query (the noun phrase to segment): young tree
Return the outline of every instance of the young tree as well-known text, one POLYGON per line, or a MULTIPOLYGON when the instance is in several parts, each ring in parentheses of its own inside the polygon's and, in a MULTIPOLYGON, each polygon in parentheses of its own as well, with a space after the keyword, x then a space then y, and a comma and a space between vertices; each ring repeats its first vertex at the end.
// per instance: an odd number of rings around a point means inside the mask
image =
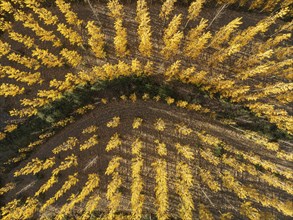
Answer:
POLYGON ((169 17, 169 16, 174 9, 174 4, 175 4, 177 0, 165 0, 165 1, 162 6, 161 9, 161 10, 159 15, 161 19, 167 20, 169 17))
POLYGON ((180 43, 183 37, 183 32, 178 30, 181 23, 182 18, 182 14, 178 14, 180 15, 175 15, 172 20, 169 24, 167 28, 165 29, 163 38, 164 44, 164 46, 162 50, 161 49, 161 54, 163 55, 165 59, 169 59, 170 57, 175 55, 179 53, 179 49, 180 43))
POLYGON ((86 27, 90 36, 89 40, 88 38, 88 43, 91 47, 92 50, 97 58, 105 58, 106 54, 104 50, 105 40, 105 35, 103 34, 102 33, 100 28, 94 25, 94 21, 88 21, 87 25, 86 27))
POLYGON ((242 24, 241 17, 239 17, 233 20, 223 27, 221 27, 219 31, 216 32, 211 41, 209 45, 210 47, 218 49, 221 49, 222 45, 223 44, 229 41, 231 34, 236 31, 238 27, 242 24))
POLYGON ((129 52, 127 49, 127 32, 125 26, 124 28, 122 23, 123 23, 122 19, 116 19, 115 23, 115 27, 116 35, 114 39, 114 43, 117 56, 119 57, 123 57, 129 54, 129 52))

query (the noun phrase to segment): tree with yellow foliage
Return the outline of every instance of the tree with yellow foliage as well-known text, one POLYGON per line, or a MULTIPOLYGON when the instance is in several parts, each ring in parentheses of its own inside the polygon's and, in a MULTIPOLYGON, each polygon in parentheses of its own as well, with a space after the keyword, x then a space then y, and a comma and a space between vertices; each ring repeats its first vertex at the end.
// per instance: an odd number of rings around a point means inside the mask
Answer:
POLYGON ((55 2, 60 11, 63 13, 68 24, 75 26, 80 27, 81 23, 82 25, 82 20, 78 19, 77 15, 72 10, 71 12, 71 8, 70 3, 67 3, 63 0, 56 0, 55 2))
POLYGON ((200 203, 198 209, 199 207, 199 219, 212 220, 214 220, 214 218, 212 214, 209 210, 204 204, 200 203))
POLYGON ((155 177, 156 181, 155 192, 156 196, 157 216, 158 220, 167 220, 169 216, 168 215, 168 206, 169 208, 168 199, 168 186, 167 167, 167 163, 165 160, 159 159, 157 161, 152 163, 152 165, 154 168, 156 173, 155 177))
POLYGON ((78 66, 81 62, 82 61, 82 57, 77 51, 73 50, 68 50, 67 48, 63 48, 60 52, 60 56, 61 54, 62 56, 67 62, 69 64, 73 67, 74 67, 78 66))
POLYGON ((120 117, 116 116, 112 118, 112 120, 107 123, 107 127, 115 128, 116 127, 120 124, 120 117))
POLYGON ((42 62, 42 64, 50 68, 53 67, 61 67, 63 64, 62 60, 55 55, 49 52, 48 49, 40 49, 36 47, 36 48, 32 50, 32 56, 34 56, 42 62))
POLYGON ((124 57, 129 54, 129 51, 127 49, 127 32, 125 27, 123 27, 123 20, 121 19, 116 19, 115 23, 115 27, 116 35, 114 38, 114 42, 116 53, 118 57, 124 57))
MULTIPOLYGON (((9 38, 24 45, 25 47, 29 49, 33 47, 35 44, 34 38, 30 37, 31 36, 26 35, 16 32, 11 29, 10 31, 9 29, 8 35, 9 33, 9 38)), ((2 47, 2 46, 0 47, 1 49, 2 47)))
POLYGON ((169 17, 169 16, 174 9, 174 4, 175 4, 177 0, 165 0, 165 1, 162 6, 161 9, 161 10, 159 15, 161 19, 167 20, 169 17))
POLYGON ((57 29, 65 38, 69 40, 70 44, 80 46, 82 46, 83 42, 83 40, 80 34, 71 28, 64 24, 60 23, 59 22, 57 29))
POLYGON ((216 32, 214 36, 213 36, 209 45, 209 47, 215 48, 217 49, 221 49, 223 44, 229 41, 231 34, 236 31, 238 27, 242 24, 241 17, 237 17, 226 25, 220 28, 220 30, 216 32))
POLYGON ((110 139, 106 147, 106 151, 108 152, 112 150, 117 148, 118 147, 122 144, 122 142, 118 134, 119 133, 115 133, 110 139))
POLYGON ((197 1, 193 1, 190 5, 188 9, 188 14, 187 18, 188 18, 187 22, 185 26, 186 27, 189 22, 195 20, 198 16, 201 11, 202 7, 206 0, 195 0, 197 1))
POLYGON ((155 129, 159 131, 164 131, 166 126, 165 122, 160 118, 158 118, 154 124, 155 129))
POLYGON ((137 31, 140 42, 139 45, 139 50, 141 54, 147 57, 150 57, 152 49, 151 34, 150 18, 148 10, 146 1, 144 0, 138 0, 137 3, 137 14, 136 19, 139 24, 138 29, 137 31))
POLYGON ((94 24, 94 21, 88 21, 87 25, 86 27, 90 36, 89 40, 88 38, 88 43, 91 47, 92 50, 97 58, 105 58, 106 54, 104 50, 105 40, 105 36, 106 35, 102 34, 101 29, 94 24))
POLYGON ((3 83, 0 86, 0 96, 4 96, 5 97, 9 96, 13 96, 13 97, 17 95, 23 94, 25 90, 25 88, 22 88, 18 86, 13 84, 3 83))
POLYGON ((138 129, 141 125, 143 121, 143 119, 138 117, 136 118, 135 118, 132 124, 133 129, 138 129))
POLYGON ((261 218, 261 216, 259 210, 257 210, 257 209, 253 207, 251 202, 245 202, 241 205, 240 210, 240 214, 246 217, 251 220, 260 220, 261 218))
POLYGON ((109 0, 107 4, 107 6, 110 11, 109 15, 113 18, 116 19, 121 19, 123 15, 123 5, 119 3, 119 0, 109 0))
POLYGON ((189 165, 183 162, 178 162, 176 165, 176 179, 175 183, 176 191, 180 198, 180 204, 179 213, 181 218, 184 219, 193 219, 193 213, 192 213, 194 209, 193 195, 192 194, 191 189, 193 185, 193 178, 192 171, 189 165))
POLYGON ((120 161, 123 159, 120 157, 113 157, 111 161, 110 161, 105 173, 106 175, 110 175, 112 176, 112 180, 111 181, 107 186, 107 188, 106 197, 109 202, 108 206, 109 212, 107 215, 107 219, 111 220, 114 219, 115 214, 120 203, 120 202, 122 195, 120 191, 119 193, 119 189, 122 184, 122 179, 117 170, 120 165, 120 161))
POLYGON ((167 81, 169 81, 173 79, 177 78, 177 76, 181 74, 180 73, 181 60, 177 60, 177 61, 173 63, 170 67, 167 68, 164 74, 167 79, 167 81))
POLYGON ((45 160, 41 160, 37 158, 32 159, 32 161, 27 163, 25 167, 21 168, 19 171, 15 171, 14 174, 15 178, 17 176, 23 175, 27 175, 32 173, 35 174, 43 170, 50 168, 54 165, 55 165, 55 157, 52 157, 45 160))
POLYGON ((175 55, 179 53, 179 48, 181 41, 183 37, 183 32, 178 30, 181 23, 182 18, 182 14, 178 14, 180 15, 175 15, 164 32, 163 40, 164 42, 164 46, 162 50, 161 49, 161 54, 163 55, 165 59, 169 59, 170 57, 175 55))
POLYGON ((6 43, 8 42, 2 42, 4 41, 0 40, 0 59, 3 55, 4 56, 10 52, 11 48, 10 44, 6 43))

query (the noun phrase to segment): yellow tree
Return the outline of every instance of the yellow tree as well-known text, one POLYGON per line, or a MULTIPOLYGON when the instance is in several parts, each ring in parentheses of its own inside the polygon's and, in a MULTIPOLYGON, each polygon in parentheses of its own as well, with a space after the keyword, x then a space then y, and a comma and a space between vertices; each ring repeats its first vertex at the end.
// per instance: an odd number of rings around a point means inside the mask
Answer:
POLYGON ((11 46, 7 43, 0 40, 0 58, 5 55, 9 53, 11 49, 11 46))
POLYGON ((151 165, 155 168, 156 176, 155 175, 156 181, 155 192, 156 196, 157 212, 157 216, 158 220, 167 220, 168 218, 168 191, 168 187, 167 168, 167 163, 165 160, 159 159, 151 165))
POLYGON ((151 38, 151 33, 150 18, 148 10, 146 1, 144 0, 138 0, 137 3, 137 14, 136 19, 139 24, 138 29, 138 36, 140 41, 139 46, 139 51, 145 56, 149 57, 151 54, 152 47, 151 38))
POLYGON ((170 14, 174 9, 174 4, 175 4, 177 0, 166 0, 163 4, 161 8, 161 10, 159 15, 161 19, 167 20, 168 19, 170 14))
POLYGON ((71 9, 70 3, 67 3, 63 0, 56 0, 55 2, 60 11, 63 13, 68 24, 73 25, 78 27, 82 24, 82 20, 79 20, 77 16, 71 9))
POLYGON ((105 35, 103 34, 102 33, 100 28, 94 25, 94 21, 88 21, 88 22, 86 27, 90 36, 89 40, 88 38, 88 43, 91 47, 92 50, 97 58, 105 58, 106 55, 104 51, 105 39, 105 35))
POLYGON ((199 56, 206 46, 208 42, 208 41, 212 36, 210 32, 205 32, 207 33, 202 34, 197 40, 190 38, 187 39, 187 44, 185 48, 185 54, 190 57, 194 59, 195 59, 199 56))
POLYGON ((237 17, 239 18, 236 18, 223 27, 218 31, 216 32, 211 41, 209 45, 211 47, 218 49, 220 49, 224 43, 229 41, 231 34, 236 31, 238 27, 242 24, 241 17, 237 17))
POLYGON ((122 19, 116 19, 115 23, 115 27, 116 35, 114 39, 114 43, 117 56, 119 57, 123 57, 129 54, 129 52, 127 49, 127 35, 126 28, 124 28, 122 23, 123 23, 122 19))
POLYGON ((167 68, 164 75, 165 75, 166 78, 167 76, 167 81, 169 81, 175 78, 177 78, 177 76, 178 76, 180 72, 181 60, 177 60, 177 61, 173 63, 170 67, 167 68))
POLYGON ((21 94, 23 94, 25 90, 25 89, 13 84, 3 83, 0 86, 0 96, 5 96, 3 97, 11 96, 15 96, 21 94))
POLYGON ((110 0, 109 2, 108 0, 107 6, 110 11, 110 14, 109 14, 112 18, 117 19, 121 19, 123 15, 123 5, 119 3, 119 0, 110 0))
POLYGON ((191 189, 193 185, 193 178, 192 171, 189 165, 183 162, 178 162, 176 165, 176 180, 175 184, 177 193, 180 197, 181 203, 180 201, 180 206, 179 213, 181 218, 184 219, 193 219, 193 215, 192 211, 194 210, 193 195, 192 197, 191 189))
POLYGON ((202 8, 204 3, 205 3, 205 0, 195 0, 197 1, 193 1, 190 5, 188 9, 188 17, 187 15, 188 20, 185 26, 186 27, 189 21, 192 21, 196 19, 201 11, 202 8))
POLYGON ((161 54, 165 57, 163 58, 169 59, 170 57, 175 55, 179 53, 179 49, 180 43, 183 37, 183 32, 178 30, 181 23, 182 18, 182 14, 178 14, 180 15, 175 15, 172 20, 169 24, 167 28, 165 29, 163 39, 164 42, 164 46, 162 50, 161 49, 161 54))
POLYGON ((108 208, 109 208, 109 212, 107 216, 107 218, 111 220, 114 219, 115 213, 116 212, 120 202, 122 195, 120 191, 119 193, 119 189, 122 184, 122 179, 118 172, 118 169, 120 165, 120 161, 123 159, 120 157, 113 157, 109 164, 105 173, 107 175, 112 175, 112 179, 110 183, 108 184, 107 188, 106 197, 109 201, 108 208))
POLYGON ((74 67, 78 66, 81 62, 82 61, 82 57, 77 51, 73 50, 68 50, 67 48, 63 48, 60 52, 60 53, 64 58, 67 62, 67 63, 73 67, 74 67))

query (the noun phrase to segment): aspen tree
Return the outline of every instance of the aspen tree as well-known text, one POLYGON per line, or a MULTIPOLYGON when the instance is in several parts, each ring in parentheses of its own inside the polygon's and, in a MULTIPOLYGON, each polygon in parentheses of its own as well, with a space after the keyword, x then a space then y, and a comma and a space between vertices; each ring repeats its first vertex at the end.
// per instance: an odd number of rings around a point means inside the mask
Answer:
MULTIPOLYGON (((190 21, 192 21, 196 19, 201 11, 202 8, 204 3, 205 3, 205 0, 195 0, 197 1, 193 1, 190 5, 188 9, 188 15, 187 17, 188 19, 187 24, 190 21)), ((187 26, 187 25, 188 24, 184 25, 187 26)))
POLYGON ((58 18, 55 14, 54 16, 51 11, 46 9, 46 8, 40 6, 39 2, 25 1, 24 2, 27 7, 33 10, 33 12, 37 14, 40 20, 43 20, 46 25, 53 25, 57 23, 58 22, 58 18))
POLYGON ((71 9, 70 3, 67 3, 63 0, 55 0, 55 2, 60 11, 64 14, 65 17, 68 24, 75 26, 80 27, 81 23, 82 25, 82 20, 79 20, 77 16, 71 9))
POLYGON ((291 37, 291 33, 281 33, 283 34, 279 34, 273 37, 268 39, 267 41, 262 43, 256 44, 256 49, 254 49, 254 51, 259 52, 264 52, 270 49, 274 49, 282 42, 290 39, 291 37))
POLYGON ((253 54, 247 58, 246 59, 242 57, 237 60, 234 64, 234 71, 237 72, 245 70, 249 70, 249 69, 254 67, 257 65, 259 65, 265 61, 265 60, 270 58, 273 54, 273 50, 271 49, 264 52, 261 52, 257 54, 253 54))
POLYGON ((169 16, 174 9, 174 4, 178 1, 176 0, 165 0, 165 1, 162 6, 161 9, 161 10, 159 15, 161 19, 166 20, 170 17, 169 16))
POLYGON ((63 151, 66 151, 72 149, 78 144, 78 139, 75 137, 69 137, 67 140, 60 145, 56 147, 52 150, 53 154, 58 154, 63 151))
POLYGON ((180 72, 181 60, 178 60, 171 65, 171 66, 166 69, 165 74, 164 74, 167 79, 167 81, 169 81, 175 78, 179 75, 180 72))
POLYGON ((188 56, 194 59, 195 59, 199 56, 206 46, 208 42, 208 41, 212 36, 210 32, 205 32, 207 33, 203 33, 197 40, 190 38, 190 35, 187 39, 186 43, 185 52, 186 56, 188 56))
POLYGON ((213 192, 217 192, 220 191, 221 187, 220 189, 220 184, 216 181, 209 170, 207 170, 200 168, 199 171, 199 175, 203 183, 205 183, 213 192))
POLYGON ((59 23, 57 29, 65 38, 69 40, 70 44, 80 46, 82 46, 83 41, 82 38, 79 33, 78 33, 70 27, 66 26, 65 24, 59 23))
POLYGON ((27 163, 25 167, 21 168, 19 171, 15 171, 14 174, 15 178, 17 176, 23 175, 27 175, 31 173, 35 174, 41 172, 39 171, 44 170, 50 168, 54 165, 55 165, 55 157, 52 157, 45 160, 41 160, 37 158, 32 159, 32 161, 27 163))
POLYGON ((0 188, 0 195, 2 195, 15 188, 16 184, 12 182, 8 182, 10 183, 5 184, 5 186, 0 188))
POLYGON ((138 34, 140 42, 139 47, 139 51, 145 56, 149 57, 151 54, 152 47, 151 38, 151 33, 150 18, 148 10, 146 1, 144 0, 138 0, 137 5, 137 14, 136 19, 139 24, 137 32, 138 32, 138 34))
POLYGON ((79 65, 81 63, 82 59, 81 55, 76 51, 74 50, 68 50, 67 48, 63 48, 60 52, 60 53, 68 63, 69 64, 73 67, 75 67, 79 65))
POLYGON ((0 59, 3 55, 4 56, 10 52, 11 48, 11 46, 7 43, 0 40, 0 59))
POLYGON ((132 143, 131 148, 132 154, 136 156, 132 160, 131 168, 132 172, 131 197, 131 204, 132 214, 131 214, 133 219, 141 219, 142 215, 142 211, 144 199, 144 197, 141 193, 143 188, 143 180, 141 174, 142 169, 144 160, 143 160, 141 152, 142 146, 143 148, 142 141, 138 138, 132 143))
POLYGON ((181 218, 184 219, 193 219, 193 215, 192 211, 194 210, 193 195, 192 197, 191 189, 193 185, 193 178, 192 171, 189 165, 183 162, 178 162, 176 165, 176 183, 175 181, 176 191, 178 195, 179 195, 181 200, 180 205, 179 213, 181 218))
POLYGON ((9 38, 13 40, 23 44, 25 47, 29 49, 33 47, 35 43, 34 40, 34 38, 29 37, 31 36, 21 34, 11 30, 11 31, 8 32, 9 36, 9 38))
POLYGON ((203 32, 207 25, 207 20, 202 18, 199 24, 196 28, 191 29, 188 34, 187 37, 184 49, 185 55, 194 59, 199 55, 205 46, 205 43, 206 45, 208 39, 212 37, 211 36, 210 32, 204 33, 203 35, 203 32))
POLYGON ((43 64, 50 68, 51 67, 61 67, 63 64, 62 60, 61 60, 55 55, 49 52, 48 49, 42 49, 36 48, 32 50, 32 56, 34 56, 38 58, 42 63, 43 64))
POLYGON ((2 17, 0 17, 0 30, 4 32, 5 31, 11 31, 12 29, 12 23, 8 21, 7 21, 2 17))
POLYGON ((167 167, 167 163, 165 160, 159 159, 151 165, 154 167, 156 174, 156 181, 155 192, 156 196, 157 212, 157 216, 158 220, 164 220, 168 219, 168 206, 169 208, 168 199, 168 194, 167 167))
POLYGON ((264 6, 263 6, 262 10, 266 12, 270 12, 274 10, 277 5, 278 5, 281 0, 268 0, 264 6))
POLYGON ((116 19, 115 23, 115 27, 116 35, 114 39, 114 43, 117 56, 120 57, 124 57, 129 54, 129 51, 127 49, 127 35, 126 28, 121 24, 123 23, 122 19, 116 19))
POLYGON ((117 19, 121 19, 123 15, 123 5, 119 3, 119 0, 109 0, 107 4, 108 9, 110 10, 110 14, 109 14, 112 18, 117 19))
POLYGON ((32 69, 36 70, 40 68, 39 62, 35 59, 30 57, 24 56, 20 56, 22 55, 12 52, 14 53, 10 53, 7 57, 10 61, 14 61, 25 66, 26 67, 30 69, 32 69))
POLYGON ((84 150, 88 149, 98 144, 98 142, 97 135, 94 135, 92 136, 82 144, 80 145, 80 149, 81 151, 84 150))
POLYGON ((154 124, 156 130, 160 131, 164 131, 166 126, 164 121, 160 118, 158 118, 154 124))
POLYGON ((179 15, 175 15, 172 20, 169 24, 167 28, 165 29, 163 38, 164 44, 164 46, 162 50, 161 49, 161 54, 163 55, 165 59, 169 59, 170 57, 175 55, 179 53, 179 49, 180 43, 183 37, 183 32, 178 30, 181 23, 182 17, 182 16, 180 13, 179 15))
POLYGON ((216 32, 211 41, 209 45, 211 47, 215 48, 220 49, 224 43, 229 41, 231 34, 236 31, 238 27, 242 24, 241 17, 239 17, 233 20, 223 27, 221 27, 219 31, 216 32))
POLYGON ((13 96, 13 97, 17 95, 23 94, 25 90, 25 88, 22 88, 18 86, 13 84, 3 83, 0 86, 0 96, 4 96, 5 97, 9 96, 13 96))
POLYGON ((13 14, 14 15, 14 19, 17 21, 21 21, 22 22, 24 27, 31 29, 40 39, 42 41, 47 41, 52 43, 54 47, 58 47, 62 45, 61 42, 61 40, 52 32, 54 31, 48 31, 41 27, 38 22, 34 19, 33 15, 29 13, 28 14, 20 10, 16 10, 18 11, 13 14))
POLYGON ((204 204, 200 203, 199 206, 199 219, 202 220, 214 220, 214 218, 212 214, 209 210, 204 204))
POLYGON ((250 205, 252 205, 252 203, 250 202, 246 202, 242 204, 240 210, 240 214, 246 217, 251 220, 260 220, 261 218, 261 214, 260 216, 259 210, 258 210, 250 205))
POLYGON ((249 10, 257 9, 262 7, 264 3, 264 0, 254 0, 253 2, 252 0, 251 6, 250 4, 249 10))
POLYGON ((14 9, 14 8, 10 2, 8 1, 1 1, 0 6, 0 10, 1 14, 5 12, 10 14, 13 13, 14 9))
POLYGON ((122 195, 118 190, 122 184, 122 179, 117 170, 119 168, 120 164, 120 161, 123 159, 120 157, 114 157, 109 163, 109 164, 105 173, 107 175, 112 175, 112 179, 110 183, 108 184, 107 188, 106 197, 109 202, 108 206, 109 212, 107 215, 107 218, 110 219, 114 219, 115 214, 119 205, 122 195))
POLYGON ((10 66, 0 66, 0 70, 2 71, 3 76, 8 76, 6 77, 14 79, 17 81, 25 83, 28 85, 32 85, 37 83, 42 84, 43 80, 41 77, 41 76, 40 72, 36 72, 34 73, 21 71, 10 66))
POLYGON ((122 144, 122 142, 118 134, 119 133, 115 133, 110 139, 106 147, 106 150, 107 152, 112 150, 115 149, 122 144))
POLYGON ((88 38, 88 43, 91 47, 92 50, 97 58, 105 58, 106 54, 104 51, 105 39, 105 35, 103 34, 102 33, 100 28, 96 26, 95 26, 93 21, 88 21, 88 22, 86 27, 90 36, 89 40, 88 38))
POLYGON ((120 117, 116 116, 112 118, 112 120, 107 123, 107 127, 115 128, 116 127, 120 124, 120 117))

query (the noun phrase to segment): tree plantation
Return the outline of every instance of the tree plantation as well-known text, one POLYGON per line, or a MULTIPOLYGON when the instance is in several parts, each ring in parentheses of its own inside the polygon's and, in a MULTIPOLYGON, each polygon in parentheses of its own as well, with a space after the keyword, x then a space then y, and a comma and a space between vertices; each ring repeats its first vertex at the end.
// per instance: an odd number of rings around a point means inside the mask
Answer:
POLYGON ((0 219, 6 220, 43 219, 107 219, 210 220, 247 219, 254 220, 291 219, 293 215, 293 136, 292 27, 293 3, 289 0, 126 0, 0 0, 0 219))

